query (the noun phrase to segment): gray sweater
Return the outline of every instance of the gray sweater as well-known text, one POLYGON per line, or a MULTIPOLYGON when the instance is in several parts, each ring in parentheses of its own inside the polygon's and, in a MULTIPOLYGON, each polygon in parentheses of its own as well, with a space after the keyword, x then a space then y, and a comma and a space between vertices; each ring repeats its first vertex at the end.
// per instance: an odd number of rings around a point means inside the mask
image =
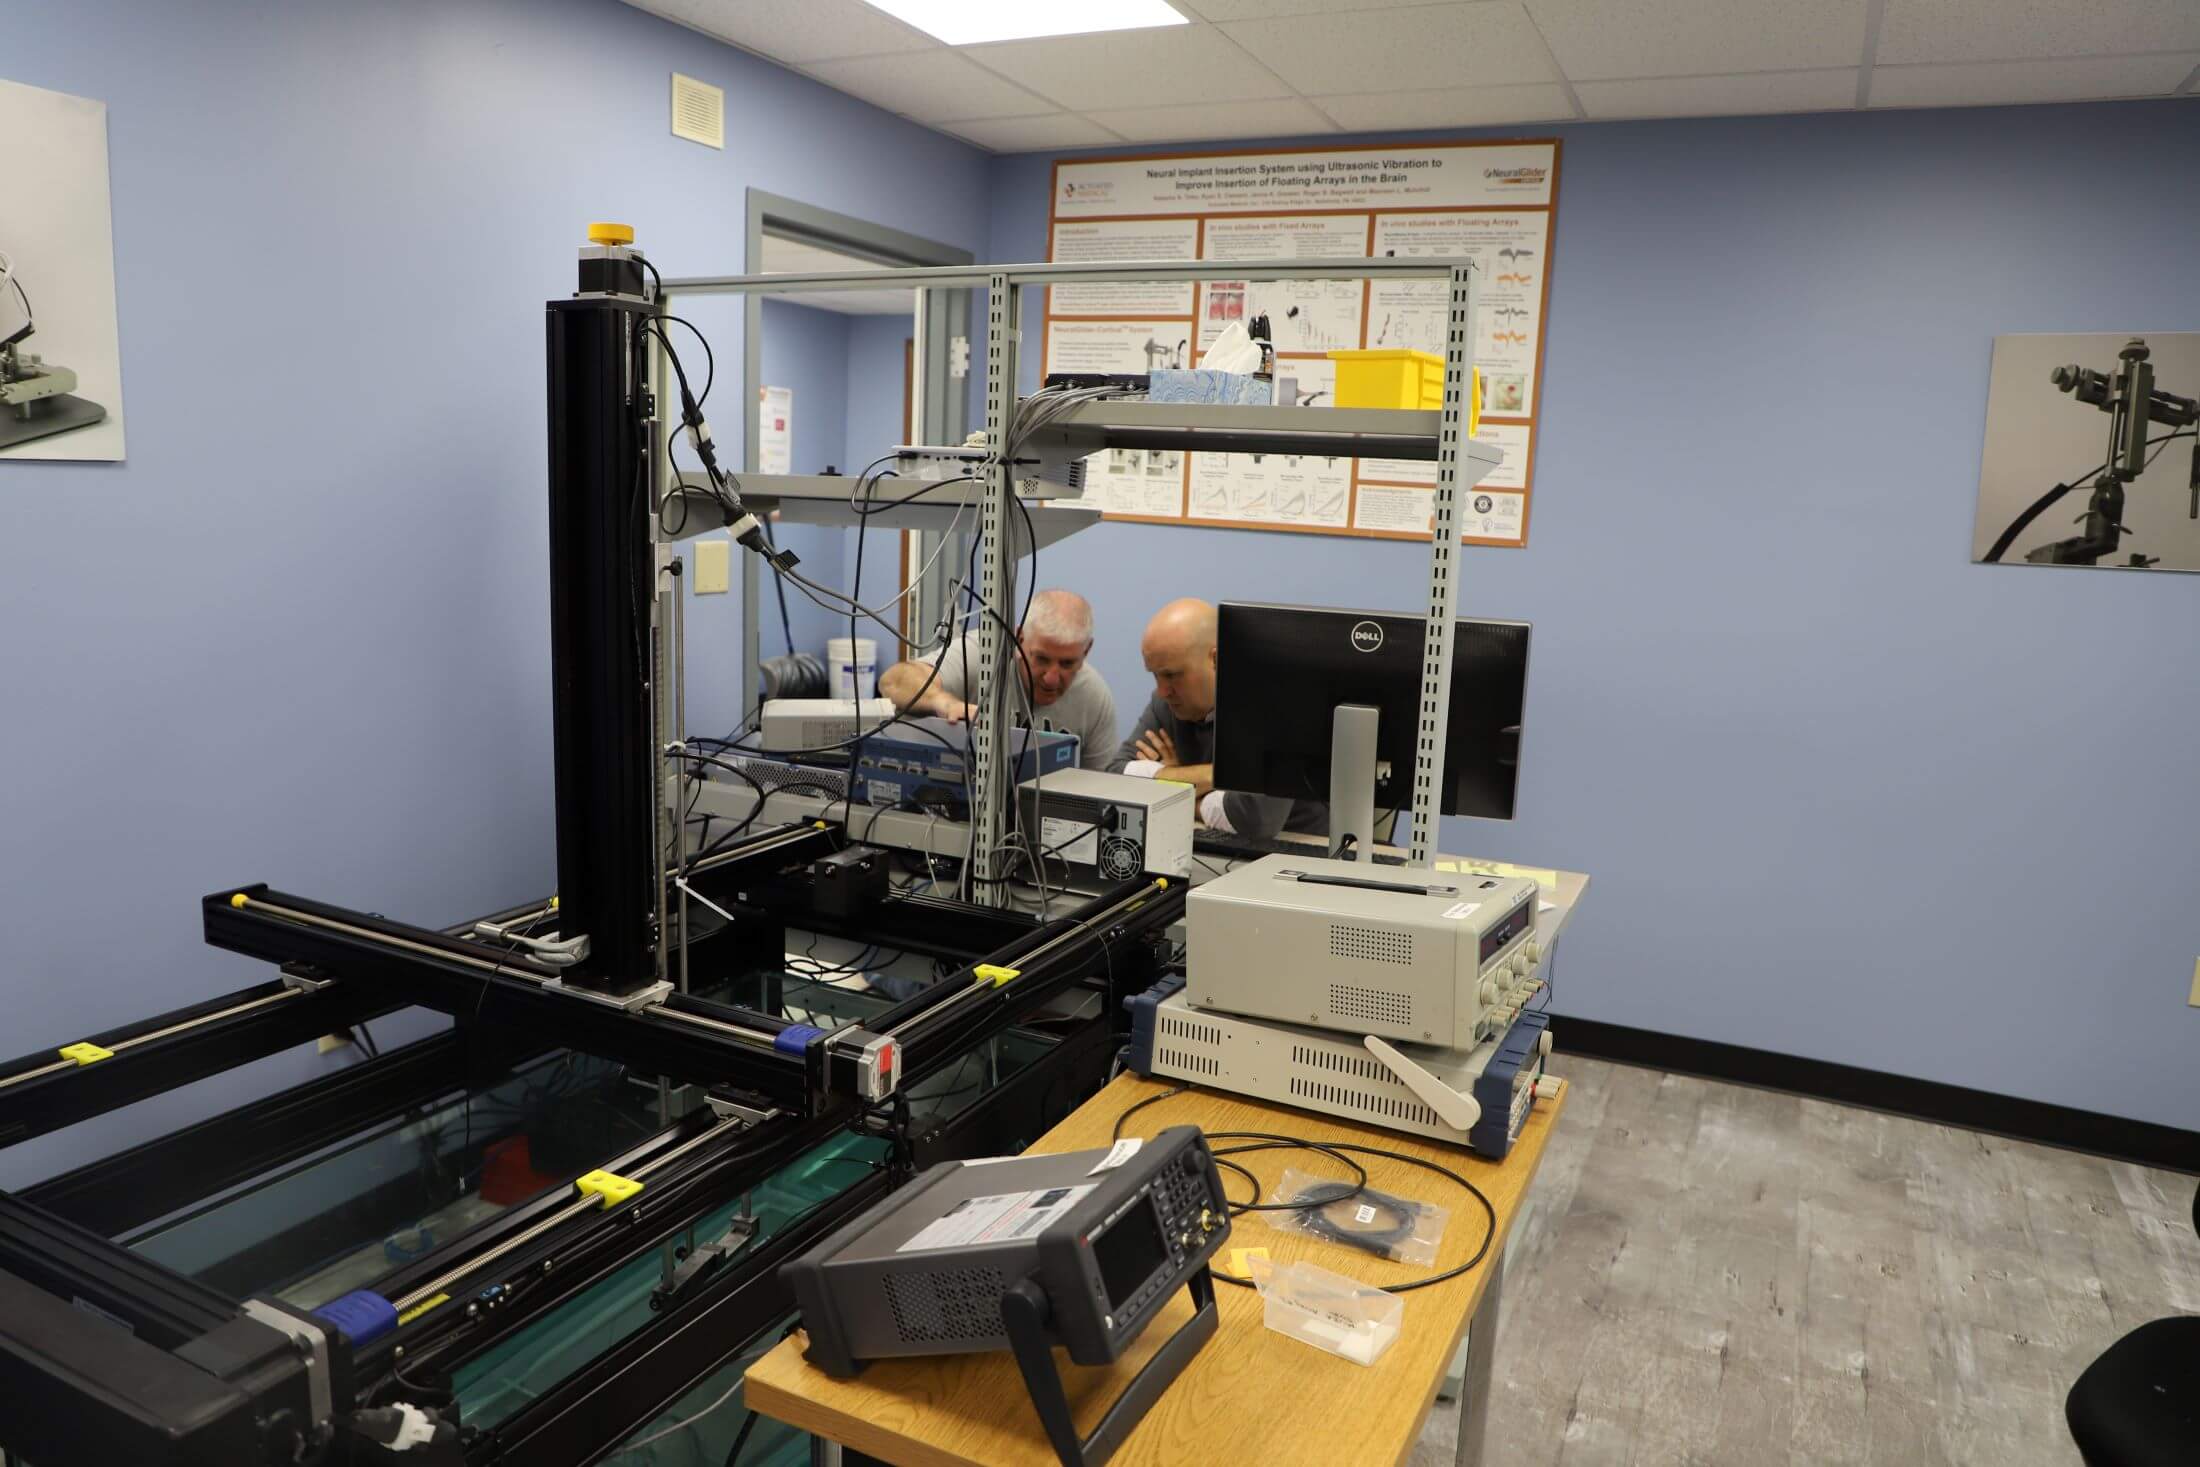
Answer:
MULTIPOLYGON (((1325 802, 1290 799, 1237 792, 1225 792, 1224 813, 1233 832, 1252 839, 1269 841, 1282 831, 1309 834, 1328 834, 1328 814, 1325 802)), ((1119 773, 1140 756, 1136 747, 1139 735, 1158 729, 1170 736, 1181 764, 1212 763, 1214 744, 1213 719, 1193 724, 1177 717, 1159 696, 1152 697, 1129 737, 1118 747, 1107 764, 1108 771, 1119 773)))

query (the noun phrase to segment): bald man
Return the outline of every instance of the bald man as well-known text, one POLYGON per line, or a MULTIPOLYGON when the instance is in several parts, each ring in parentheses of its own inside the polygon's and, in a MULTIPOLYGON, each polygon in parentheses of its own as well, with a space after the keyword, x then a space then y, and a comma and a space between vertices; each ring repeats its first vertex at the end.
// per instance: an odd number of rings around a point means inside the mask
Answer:
MULTIPOLYGON (((1105 769, 1116 750, 1119 723, 1113 692, 1087 659, 1094 640, 1091 608, 1083 597, 1063 589, 1036 591, 1018 633, 1024 655, 1019 682, 1032 703, 1037 726, 1074 734, 1080 739, 1079 762, 1086 769, 1105 769)), ((964 722, 974 711, 968 700, 974 681, 969 666, 975 635, 967 634, 952 645, 935 673, 932 659, 900 662, 888 668, 878 679, 879 690, 900 711, 964 722)), ((1019 695, 1009 699, 1013 722, 1027 722, 1019 695)))
POLYGON ((1118 748, 1106 767, 1117 772, 1188 783, 1194 787, 1200 820, 1209 827, 1267 841, 1281 832, 1327 834, 1327 804, 1215 789, 1213 771, 1217 612, 1213 604, 1187 597, 1165 605, 1149 622, 1141 642, 1142 659, 1155 684, 1154 694, 1130 737, 1118 748))

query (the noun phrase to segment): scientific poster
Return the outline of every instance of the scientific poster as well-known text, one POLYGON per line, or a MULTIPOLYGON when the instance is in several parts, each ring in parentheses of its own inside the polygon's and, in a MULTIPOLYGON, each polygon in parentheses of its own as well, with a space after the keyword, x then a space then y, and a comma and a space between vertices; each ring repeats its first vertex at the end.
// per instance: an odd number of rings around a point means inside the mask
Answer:
POLYGON ((787 474, 792 472, 793 445, 792 424, 792 388, 764 386, 758 389, 759 403, 758 472, 766 474, 787 474))
MULTIPOLYGON (((1504 450, 1504 464, 1470 492, 1461 513, 1470 543, 1524 545, 1532 496, 1559 144, 1534 140, 1165 155, 1056 163, 1049 244, 1053 261, 1204 260, 1256 261, 1319 258, 1469 258, 1480 268, 1476 361, 1484 376, 1480 440, 1504 450)), ((1196 284, 1082 284, 1051 289, 1044 326, 1046 371, 1135 372, 1196 363, 1200 353, 1226 328, 1266 316, 1277 351, 1277 376, 1294 378, 1299 405, 1332 405, 1335 368, 1326 353, 1340 349, 1443 350, 1448 289, 1439 281, 1266 280, 1250 268, 1196 284)), ((1087 499, 1113 516, 1160 522, 1393 538, 1426 537, 1436 472, 1432 463, 1300 456, 1125 451, 1095 456, 1087 499)))
POLYGON ((0 80, 0 227, 0 459, 122 460, 124 440, 105 103, 0 80))

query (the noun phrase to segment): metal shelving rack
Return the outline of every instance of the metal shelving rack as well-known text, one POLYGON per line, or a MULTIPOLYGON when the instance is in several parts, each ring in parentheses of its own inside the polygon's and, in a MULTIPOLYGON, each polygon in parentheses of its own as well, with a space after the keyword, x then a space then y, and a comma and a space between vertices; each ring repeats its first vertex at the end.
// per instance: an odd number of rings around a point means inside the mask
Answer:
MULTIPOLYGON (((927 291, 978 288, 986 292, 985 391, 987 457, 983 468, 977 589, 987 614, 978 622, 972 855, 989 900, 1005 901, 1002 879, 1010 784, 995 712, 997 679, 1005 672, 1003 629, 1013 612, 1009 592, 1014 555, 1010 518, 1015 479, 1003 452, 1015 417, 1024 287, 1088 283, 1195 282, 1207 278, 1298 279, 1425 278, 1448 283, 1442 406, 1435 411, 1199 405, 1100 400, 1071 410, 1048 427, 1109 447, 1239 452, 1294 452, 1431 461, 1436 463, 1423 662, 1413 773, 1411 863, 1425 866, 1433 859, 1448 716, 1463 494, 1502 460, 1498 451, 1473 443, 1465 430, 1478 291, 1477 269, 1466 259, 1366 259, 1083 263, 904 268, 821 273, 678 278, 664 281, 664 297, 697 294, 908 288, 917 291, 921 332, 927 291)), ((743 496, 784 504, 826 499, 812 476, 742 475, 743 496)), ((661 459, 659 483, 673 482, 661 459)))

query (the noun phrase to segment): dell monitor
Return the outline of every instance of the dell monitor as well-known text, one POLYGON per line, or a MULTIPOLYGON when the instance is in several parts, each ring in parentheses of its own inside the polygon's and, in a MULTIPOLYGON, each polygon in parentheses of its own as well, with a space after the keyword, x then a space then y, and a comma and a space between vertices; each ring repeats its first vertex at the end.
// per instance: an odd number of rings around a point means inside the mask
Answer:
MULTIPOLYGON (((1410 800, 1424 648, 1424 619, 1406 614, 1226 602, 1220 605, 1217 642, 1214 780, 1219 789, 1330 802, 1331 854, 1344 855, 1347 835, 1357 843, 1356 858, 1368 859, 1374 808, 1398 808, 1410 800)), ((1461 619, 1455 624, 1447 735, 1441 770, 1440 813, 1510 820, 1514 810, 1530 629, 1527 623, 1461 619)))

